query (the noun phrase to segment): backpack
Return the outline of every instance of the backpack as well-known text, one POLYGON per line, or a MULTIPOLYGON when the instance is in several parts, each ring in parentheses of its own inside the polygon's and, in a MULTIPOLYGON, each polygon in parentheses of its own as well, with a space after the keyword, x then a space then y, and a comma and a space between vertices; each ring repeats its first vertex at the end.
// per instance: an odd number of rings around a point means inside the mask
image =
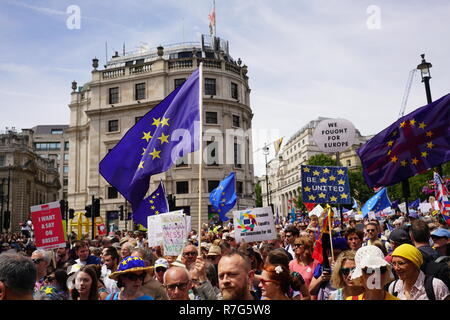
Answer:
MULTIPOLYGON (((436 299, 432 282, 433 282, 434 277, 426 275, 425 276, 424 285, 428 300, 436 300, 436 299)), ((397 291, 395 291, 395 287, 398 280, 394 280, 392 286, 392 290, 388 290, 390 293, 396 297, 397 297, 399 292, 397 291)))
POLYGON ((448 288, 450 289, 450 268, 448 264, 448 261, 450 261, 450 257, 448 256, 442 256, 435 259, 437 260, 427 262, 422 265, 421 269, 425 274, 426 275, 437 278, 443 281, 447 287, 448 288))

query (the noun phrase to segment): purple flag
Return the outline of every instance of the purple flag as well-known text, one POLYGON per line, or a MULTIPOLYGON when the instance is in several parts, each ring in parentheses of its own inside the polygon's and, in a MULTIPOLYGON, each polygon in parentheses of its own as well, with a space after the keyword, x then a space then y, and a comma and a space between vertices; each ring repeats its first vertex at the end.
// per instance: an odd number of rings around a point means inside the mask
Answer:
POLYGON ((366 182, 370 188, 393 185, 412 176, 424 172, 428 169, 446 162, 450 160, 450 94, 443 97, 404 116, 361 146, 357 152, 362 162, 363 173, 366 182))

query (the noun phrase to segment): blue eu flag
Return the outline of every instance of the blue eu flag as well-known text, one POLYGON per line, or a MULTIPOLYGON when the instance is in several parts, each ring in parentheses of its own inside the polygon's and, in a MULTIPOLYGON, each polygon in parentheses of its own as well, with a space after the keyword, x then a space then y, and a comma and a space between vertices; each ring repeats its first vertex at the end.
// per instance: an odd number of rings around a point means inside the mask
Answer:
POLYGON ((391 206, 391 202, 387 194, 387 188, 383 188, 379 191, 365 203, 361 210, 364 218, 368 216, 369 211, 379 212, 380 211, 386 208, 391 206))
POLYGON ((417 199, 408 205, 408 209, 409 208, 417 209, 419 207, 420 203, 420 198, 417 199))
POLYGON ((151 110, 130 129, 119 142, 102 160, 99 165, 99 170, 102 176, 124 196, 133 205, 133 210, 137 209, 148 190, 151 175, 157 174, 168 170, 176 160, 199 148, 199 70, 196 70, 185 82, 151 110))
POLYGON ((134 222, 141 225, 147 229, 147 217, 152 215, 169 212, 169 208, 166 197, 164 188, 162 180, 159 185, 155 191, 151 195, 144 199, 138 207, 133 213, 132 217, 134 222))
POLYGON ((228 177, 227 177, 219 183, 219 186, 210 193, 210 201, 212 206, 219 214, 221 221, 227 221, 228 219, 225 215, 228 211, 234 207, 237 201, 237 198, 235 190, 235 173, 231 172, 228 177))

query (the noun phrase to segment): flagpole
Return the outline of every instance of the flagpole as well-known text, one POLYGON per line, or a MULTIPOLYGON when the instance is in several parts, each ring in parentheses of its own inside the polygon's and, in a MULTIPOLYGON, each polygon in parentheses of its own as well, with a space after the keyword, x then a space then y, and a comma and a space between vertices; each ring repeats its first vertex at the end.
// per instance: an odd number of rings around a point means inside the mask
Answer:
POLYGON ((202 204, 201 206, 202 186, 202 173, 203 151, 203 110, 203 62, 200 62, 199 69, 199 116, 200 122, 199 129, 200 133, 199 146, 199 186, 198 190, 199 194, 198 211, 198 253, 201 257, 201 226, 202 216, 201 212, 202 204))
POLYGON ((332 257, 332 262, 336 261, 334 259, 333 245, 332 240, 332 225, 331 227, 332 222, 331 213, 333 212, 331 206, 330 206, 328 210, 329 210, 328 215, 328 224, 329 228, 330 242, 330 249, 332 257))

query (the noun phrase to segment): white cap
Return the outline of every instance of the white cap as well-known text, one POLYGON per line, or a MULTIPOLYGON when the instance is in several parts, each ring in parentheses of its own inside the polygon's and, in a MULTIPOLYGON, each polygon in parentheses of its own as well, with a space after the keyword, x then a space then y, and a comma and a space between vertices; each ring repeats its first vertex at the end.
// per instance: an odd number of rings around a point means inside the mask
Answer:
POLYGON ((389 264, 385 259, 383 252, 376 246, 372 245, 364 246, 357 250, 355 257, 355 261, 356 267, 352 274, 351 279, 356 279, 362 276, 362 269, 366 268, 372 268, 374 269, 389 265, 389 264))

